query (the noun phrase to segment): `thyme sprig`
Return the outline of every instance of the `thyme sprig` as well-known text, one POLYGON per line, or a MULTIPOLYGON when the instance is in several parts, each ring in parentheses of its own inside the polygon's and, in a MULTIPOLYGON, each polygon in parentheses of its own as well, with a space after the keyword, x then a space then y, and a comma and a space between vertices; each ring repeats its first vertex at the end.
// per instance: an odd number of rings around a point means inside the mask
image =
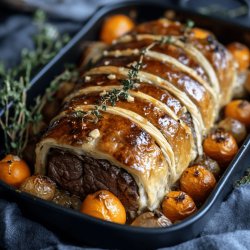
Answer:
POLYGON ((182 41, 184 42, 188 41, 189 36, 192 29, 195 25, 195 22, 193 20, 187 19, 187 20, 184 26, 184 32, 182 37, 181 38, 182 41))
POLYGON ((97 123, 101 117, 102 117, 100 111, 106 111, 108 105, 115 106, 118 101, 123 100, 128 100, 129 96, 129 90, 135 89, 138 85, 139 83, 138 76, 139 72, 143 66, 143 59, 147 51, 151 49, 151 48, 155 46, 156 42, 154 42, 140 52, 140 57, 138 62, 135 62, 130 65, 130 69, 128 71, 128 77, 125 79, 120 80, 122 87, 121 89, 117 89, 115 88, 105 93, 101 94, 101 96, 94 108, 94 109, 87 111, 76 111, 72 113, 73 117, 83 118, 88 117, 88 120, 97 123))
POLYGON ((161 40, 160 39, 160 44, 170 44, 174 42, 174 40, 173 36, 167 35, 169 36, 163 36, 161 40))
POLYGON ((0 100, 0 125, 3 131, 5 142, 4 149, 5 153, 14 153, 22 157, 22 153, 26 146, 28 141, 29 128, 29 124, 37 124, 41 119, 41 105, 42 97, 36 97, 35 104, 31 107, 27 107, 27 97, 26 92, 30 86, 31 74, 45 64, 56 55, 56 54, 69 39, 69 35, 60 35, 55 27, 47 23, 45 14, 41 11, 37 11, 34 16, 33 22, 39 31, 33 36, 34 50, 30 51, 26 49, 22 49, 20 64, 13 68, 6 70, 2 62, 0 65, 0 75, 1 79, 0 100))
MULTIPOLYGON (((140 82, 138 78, 139 71, 143 68, 143 59, 149 50, 151 50, 155 45, 159 44, 161 45, 166 44, 170 44, 174 42, 174 37, 170 35, 166 36, 163 36, 162 39, 154 41, 149 45, 145 48, 140 51, 140 57, 138 62, 135 62, 130 65, 131 68, 129 69, 127 78, 120 81, 122 86, 122 89, 113 89, 101 95, 101 98, 97 102, 94 109, 86 111, 80 111, 78 110, 72 113, 72 117, 77 117, 83 119, 88 116, 88 120, 96 123, 101 117, 101 111, 106 111, 108 105, 115 106, 118 101, 123 100, 128 100, 129 96, 129 90, 136 88, 140 82)), ((189 34, 195 23, 191 20, 187 20, 184 29, 184 34, 182 38, 186 41, 189 34)))

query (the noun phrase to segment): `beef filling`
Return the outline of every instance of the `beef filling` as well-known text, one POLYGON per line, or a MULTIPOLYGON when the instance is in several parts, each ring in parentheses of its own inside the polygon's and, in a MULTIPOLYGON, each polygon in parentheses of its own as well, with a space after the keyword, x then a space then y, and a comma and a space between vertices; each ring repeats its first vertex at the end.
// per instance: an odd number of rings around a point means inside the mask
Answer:
POLYGON ((139 201, 138 188, 136 182, 130 174, 124 170, 113 165, 106 160, 97 159, 87 156, 77 156, 71 153, 56 149, 51 149, 48 156, 47 165, 47 175, 53 180, 63 189, 68 191, 72 194, 78 195, 83 199, 89 194, 102 189, 108 190, 117 196, 123 204, 128 212, 133 212, 137 211, 139 206, 138 201, 139 201))

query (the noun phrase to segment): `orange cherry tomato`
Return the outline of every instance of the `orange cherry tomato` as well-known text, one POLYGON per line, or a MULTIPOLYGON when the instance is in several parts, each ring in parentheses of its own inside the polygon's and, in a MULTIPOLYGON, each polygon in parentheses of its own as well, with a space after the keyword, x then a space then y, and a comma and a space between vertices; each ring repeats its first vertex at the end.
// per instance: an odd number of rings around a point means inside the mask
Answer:
POLYGON ((10 154, 0 161, 0 180, 1 180, 10 185, 15 187, 19 187, 25 179, 29 177, 30 175, 30 170, 27 164, 17 156, 11 155, 10 154))
POLYGON ((139 215, 131 224, 132 226, 147 227, 151 228, 162 227, 170 226, 172 224, 171 221, 160 212, 159 211, 155 211, 153 212, 146 212, 139 215))
POLYGON ((226 167, 234 157, 236 154, 238 150, 237 142, 231 134, 222 129, 218 129, 213 132, 209 134, 207 138, 206 137, 203 143, 203 148, 206 155, 218 162, 221 167, 226 167))
POLYGON ((33 175, 33 176, 26 178, 21 185, 19 189, 24 192, 29 193, 42 199, 47 200, 51 200, 54 198, 56 191, 56 185, 49 177, 40 175, 33 175))
POLYGON ((250 52, 247 46, 244 45, 240 43, 236 42, 232 43, 227 46, 228 49, 232 54, 234 58, 238 64, 238 68, 241 72, 242 71, 246 70, 249 66, 250 56, 250 52))
POLYGON ((125 224, 126 220, 126 212, 124 207, 118 198, 110 192, 106 190, 102 190, 98 191, 93 194, 89 194, 82 203, 80 211, 91 216, 101 219, 121 224, 125 224))
POLYGON ((211 33, 207 31, 200 28, 193 28, 192 31, 195 38, 200 39, 204 39, 208 37, 210 34, 211 36, 211 33))
POLYGON ((226 117, 230 117, 240 121, 241 122, 247 126, 250 126, 250 103, 246 100, 234 100, 232 101, 226 105, 225 110, 225 115, 226 117))
POLYGON ((226 131, 227 131, 232 134, 235 139, 236 140, 238 144, 242 142, 246 137, 247 136, 247 132, 245 124, 244 124, 238 120, 235 119, 230 117, 226 117, 226 118, 220 121, 218 125, 218 127, 223 129, 226 131))
POLYGON ((161 205, 163 214, 169 219, 173 222, 177 221, 182 220, 192 214, 197 210, 196 206, 192 198, 184 192, 180 191, 170 191, 164 198, 164 199, 161 205))
POLYGON ((105 20, 101 30, 100 38, 103 42, 108 43, 112 43, 112 41, 118 38, 124 34, 130 31, 134 26, 134 22, 127 16, 119 14, 108 17, 106 20, 105 20))
POLYGON ((218 163, 217 162, 206 155, 201 155, 203 156, 200 156, 195 160, 194 165, 200 165, 205 168, 214 175, 215 178, 218 179, 220 175, 221 171, 221 170, 218 163))
POLYGON ((194 165, 186 169, 183 173, 180 179, 180 189, 185 192, 192 197, 195 201, 199 202, 203 202, 216 185, 216 180, 213 174, 204 167, 198 165, 194 165))

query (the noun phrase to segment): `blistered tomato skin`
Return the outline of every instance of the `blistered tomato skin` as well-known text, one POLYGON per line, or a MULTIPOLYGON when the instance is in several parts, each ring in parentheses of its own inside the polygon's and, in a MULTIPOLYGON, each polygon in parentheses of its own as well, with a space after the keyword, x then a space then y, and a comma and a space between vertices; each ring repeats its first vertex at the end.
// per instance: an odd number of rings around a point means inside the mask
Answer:
POLYGON ((203 202, 208 196, 215 186, 216 184, 216 180, 213 174, 204 167, 197 165, 188 168, 184 171, 180 179, 180 189, 185 192, 189 195, 197 202, 203 202))
POLYGON ((171 191, 165 196, 161 205, 163 214, 174 223, 174 222, 179 221, 184 219, 192 214, 197 211, 196 205, 195 204, 192 198, 184 192, 180 191, 171 191))
POLYGON ((20 190, 24 192, 29 193, 35 196, 45 200, 52 200, 55 194, 56 189, 56 185, 49 177, 40 175, 34 175, 30 177, 29 177, 21 184, 20 189, 20 190))
POLYGON ((200 165, 202 166, 212 173, 217 180, 220 177, 221 171, 219 164, 217 162, 206 155, 201 155, 203 156, 200 156, 195 160, 194 165, 200 165))
POLYGON ((241 122, 240 121, 230 117, 226 117, 226 118, 220 121, 218 125, 218 127, 223 129, 228 132, 231 133, 239 145, 245 138, 246 138, 247 134, 246 126, 241 122))
POLYGON ((14 187, 19 187, 25 179, 29 177, 30 175, 30 170, 27 164, 17 156, 9 154, 5 158, 0 161, 0 180, 14 187))
POLYGON ((229 44, 227 47, 228 50, 230 51, 237 63, 238 69, 240 71, 244 71, 249 67, 250 57, 250 52, 247 46, 244 45, 240 43, 236 42, 229 44))
POLYGON ((229 133, 222 129, 218 129, 213 132, 209 134, 207 138, 206 137, 203 143, 203 148, 206 155, 218 162, 220 167, 227 167, 227 166, 234 157, 238 151, 238 148, 237 143, 233 136, 229 133))
POLYGON ((247 126, 248 128, 250 125, 250 103, 246 100, 234 100, 227 104, 225 108, 225 116, 233 118, 241 122, 247 126))
POLYGON ((81 212, 97 218, 117 223, 121 224, 125 224, 126 222, 126 212, 124 207, 118 198, 110 192, 106 190, 101 190, 87 196, 83 202, 80 210, 81 212))
POLYGON ((112 43, 112 41, 118 38, 124 34, 128 32, 134 27, 134 23, 133 22, 128 16, 119 14, 120 15, 114 15, 109 17, 105 20, 103 25, 101 31, 100 37, 103 42, 110 44, 112 43))
POLYGON ((206 39, 207 37, 212 35, 211 33, 203 29, 197 28, 193 28, 192 31, 192 35, 197 39, 206 39))
POLYGON ((172 224, 170 220, 161 213, 158 211, 154 211, 156 212, 147 212, 143 213, 136 218, 132 223, 131 225, 134 226, 151 228, 162 227, 166 227, 171 225, 172 224))

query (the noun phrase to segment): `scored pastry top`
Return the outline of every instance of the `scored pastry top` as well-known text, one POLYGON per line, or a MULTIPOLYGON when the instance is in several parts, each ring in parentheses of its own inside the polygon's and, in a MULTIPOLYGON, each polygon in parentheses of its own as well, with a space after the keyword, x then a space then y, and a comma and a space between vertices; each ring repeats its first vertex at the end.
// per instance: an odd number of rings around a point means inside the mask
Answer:
POLYGON ((179 22, 173 22, 166 19, 160 19, 136 26, 134 30, 119 39, 92 60, 92 67, 82 73, 82 82, 77 87, 65 100, 61 112, 52 120, 48 129, 36 149, 36 172, 41 173, 46 172, 47 156, 51 148, 68 151, 77 155, 86 155, 98 159, 105 159, 114 165, 127 171, 134 179, 138 186, 139 194, 139 208, 155 209, 167 191, 198 154, 202 154, 202 139, 213 125, 218 114, 220 107, 230 100, 236 73, 232 58, 225 48, 212 35, 203 39, 198 39, 179 22), (105 102, 105 108, 99 110, 101 117, 97 122, 83 115, 94 110, 102 97, 113 91, 118 92, 124 88, 124 82, 133 72, 134 66, 141 62, 140 67, 136 75, 136 83, 128 90, 123 98, 115 100, 115 106, 110 102, 105 102))

